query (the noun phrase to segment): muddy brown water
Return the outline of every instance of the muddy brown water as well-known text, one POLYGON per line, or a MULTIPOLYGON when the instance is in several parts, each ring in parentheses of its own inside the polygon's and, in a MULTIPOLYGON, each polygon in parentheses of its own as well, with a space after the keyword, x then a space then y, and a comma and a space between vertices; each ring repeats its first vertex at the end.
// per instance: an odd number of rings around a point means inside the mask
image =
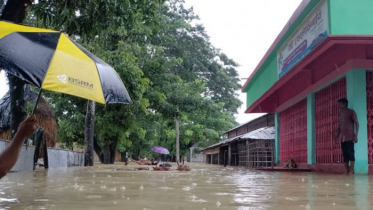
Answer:
POLYGON ((125 166, 119 163, 113 165, 105 165, 97 164, 93 167, 85 168, 49 169, 50 170, 39 169, 33 172, 10 173, 0 181, 0 209, 101 209, 158 210, 173 210, 196 209, 202 210, 215 209, 261 210, 270 209, 298 210, 321 209, 372 209, 373 199, 373 177, 367 176, 351 176, 309 173, 273 172, 265 172, 233 167, 226 167, 204 164, 191 164, 192 171, 188 172, 170 171, 132 171, 135 165, 125 166))

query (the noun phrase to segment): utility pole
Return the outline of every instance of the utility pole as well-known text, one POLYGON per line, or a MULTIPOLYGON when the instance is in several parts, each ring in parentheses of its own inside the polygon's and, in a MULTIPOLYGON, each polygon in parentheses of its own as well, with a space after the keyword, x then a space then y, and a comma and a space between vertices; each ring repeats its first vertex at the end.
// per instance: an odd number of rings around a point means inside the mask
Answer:
POLYGON ((177 118, 175 119, 176 129, 176 161, 179 162, 180 162, 180 150, 179 135, 179 122, 177 118))

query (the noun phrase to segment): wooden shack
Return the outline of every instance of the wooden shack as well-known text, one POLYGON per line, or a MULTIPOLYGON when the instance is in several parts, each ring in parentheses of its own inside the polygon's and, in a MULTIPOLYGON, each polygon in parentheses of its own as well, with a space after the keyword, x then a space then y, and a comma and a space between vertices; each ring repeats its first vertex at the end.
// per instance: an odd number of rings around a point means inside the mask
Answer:
POLYGON ((214 164, 236 166, 259 168, 260 167, 273 167, 275 154, 274 153, 274 140, 275 136, 274 121, 274 114, 267 114, 236 127, 226 132, 228 138, 217 143, 209 146, 201 150, 203 154, 203 161, 209 164, 214 164))

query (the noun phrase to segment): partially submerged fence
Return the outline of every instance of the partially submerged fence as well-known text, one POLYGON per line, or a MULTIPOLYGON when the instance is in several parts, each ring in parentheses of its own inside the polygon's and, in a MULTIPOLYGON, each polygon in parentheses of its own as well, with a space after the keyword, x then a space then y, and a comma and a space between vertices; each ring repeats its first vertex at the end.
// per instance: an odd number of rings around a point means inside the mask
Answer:
MULTIPOLYGON (((84 153, 76 152, 69 150, 64 150, 52 148, 47 148, 48 158, 48 162, 49 168, 58 168, 65 167, 80 166, 84 166, 84 153)), ((35 146, 29 146, 26 151, 26 146, 23 146, 18 159, 15 165, 11 170, 12 172, 25 171, 33 171, 34 161, 35 146)), ((8 146, 10 142, 4 140, 0 140, 0 153, 8 146)))

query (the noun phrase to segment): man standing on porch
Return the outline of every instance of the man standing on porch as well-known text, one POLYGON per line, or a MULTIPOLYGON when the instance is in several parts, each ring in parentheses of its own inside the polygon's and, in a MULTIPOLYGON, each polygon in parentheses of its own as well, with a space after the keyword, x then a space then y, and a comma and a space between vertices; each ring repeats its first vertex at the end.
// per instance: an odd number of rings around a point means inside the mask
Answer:
POLYGON ((341 98, 338 102, 339 107, 340 111, 338 119, 338 126, 335 138, 337 143, 341 142, 341 146, 343 155, 343 158, 346 170, 346 174, 354 174, 354 166, 355 158, 354 143, 357 143, 357 138, 359 127, 357 116, 354 110, 348 108, 348 100, 345 98, 341 98))

